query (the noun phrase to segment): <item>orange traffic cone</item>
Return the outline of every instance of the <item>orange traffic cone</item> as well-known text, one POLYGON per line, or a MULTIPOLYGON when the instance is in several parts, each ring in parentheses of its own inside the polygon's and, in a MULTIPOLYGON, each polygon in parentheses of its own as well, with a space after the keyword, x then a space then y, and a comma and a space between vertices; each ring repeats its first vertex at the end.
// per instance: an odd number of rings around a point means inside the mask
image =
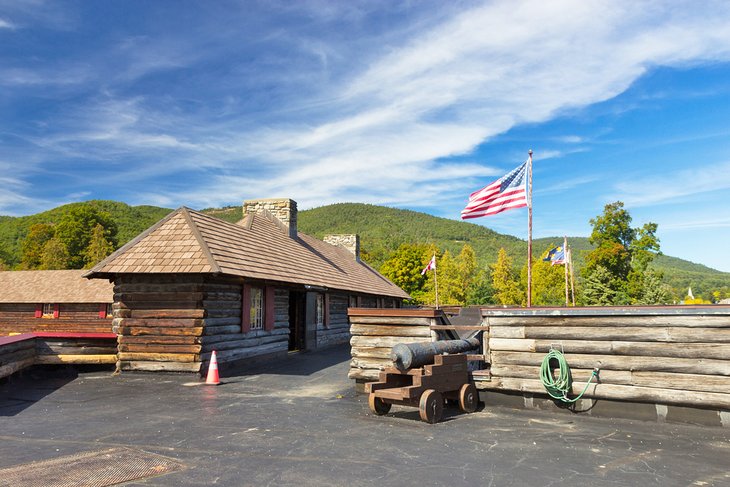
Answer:
POLYGON ((205 384, 208 385, 219 385, 220 383, 218 368, 217 358, 215 350, 214 352, 213 350, 210 360, 208 372, 205 384))

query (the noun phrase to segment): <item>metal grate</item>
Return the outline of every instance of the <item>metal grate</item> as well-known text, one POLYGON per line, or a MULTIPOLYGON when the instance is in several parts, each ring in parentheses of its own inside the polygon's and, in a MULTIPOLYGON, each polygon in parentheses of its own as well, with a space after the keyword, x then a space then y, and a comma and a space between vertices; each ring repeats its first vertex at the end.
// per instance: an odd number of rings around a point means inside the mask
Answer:
POLYGON ((128 448, 113 448, 108 450, 85 452, 53 459, 33 462, 0 469, 0 486, 27 487, 104 487, 120 483, 168 473, 182 469, 185 465, 165 457, 128 448))

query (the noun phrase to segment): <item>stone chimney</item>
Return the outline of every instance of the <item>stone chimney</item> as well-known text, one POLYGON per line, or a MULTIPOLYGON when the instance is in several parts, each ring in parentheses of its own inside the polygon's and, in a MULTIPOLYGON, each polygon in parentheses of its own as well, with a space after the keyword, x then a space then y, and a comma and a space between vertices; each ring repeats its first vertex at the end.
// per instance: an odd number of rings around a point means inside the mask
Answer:
POLYGON ((356 261, 360 262, 360 246, 359 235, 355 234, 345 234, 341 235, 328 235, 324 237, 323 241, 335 246, 341 246, 350 252, 354 257, 356 261))
POLYGON ((288 231, 290 238, 297 238, 297 204, 294 200, 281 198, 273 198, 271 199, 249 200, 243 201, 243 215, 244 219, 248 214, 260 213, 265 210, 278 220, 288 231))

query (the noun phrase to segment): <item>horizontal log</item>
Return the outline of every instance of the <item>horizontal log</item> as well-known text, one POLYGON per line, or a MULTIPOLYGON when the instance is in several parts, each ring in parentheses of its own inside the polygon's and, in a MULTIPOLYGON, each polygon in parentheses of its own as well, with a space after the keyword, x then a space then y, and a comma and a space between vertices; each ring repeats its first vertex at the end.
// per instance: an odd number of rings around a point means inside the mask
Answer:
MULTIPOLYGON (((688 373, 708 375, 730 375, 730 360, 698 359, 692 359, 640 356, 595 355, 566 353, 565 358, 570 367, 590 369, 597 367, 601 369, 618 370, 688 373)), ((544 355, 536 353, 522 352, 510 352, 490 351, 490 361, 492 365, 541 365, 544 355)))
POLYGON ((158 372, 162 371, 173 372, 181 372, 196 373, 200 372, 201 364, 200 362, 189 363, 181 362, 139 361, 120 361, 118 365, 121 371, 153 371, 158 372))
POLYGON ((203 346, 203 352, 210 352, 214 350, 218 351, 236 349, 240 349, 253 347, 257 347, 271 343, 281 342, 288 344, 288 336, 282 335, 272 335, 227 341, 221 341, 213 343, 205 343, 203 346))
POLYGON ((0 346, 0 355, 7 354, 15 352, 19 350, 34 350, 36 346, 36 339, 34 338, 24 340, 7 344, 0 346))
POLYGON ((117 354, 85 355, 64 355, 42 355, 37 357, 36 362, 38 364, 115 364, 117 361, 117 354))
POLYGON ((119 327, 118 334, 123 335, 139 336, 150 335, 175 336, 200 336, 203 331, 203 327, 186 327, 182 328, 166 327, 119 327))
POLYGON ((147 353, 151 352, 160 353, 181 353, 196 354, 200 353, 202 349, 202 345, 198 344, 191 344, 169 345, 154 343, 149 344, 120 344, 118 348, 119 352, 142 352, 147 353))
POLYGON ((113 346, 90 347, 75 347, 71 346, 57 347, 38 347, 36 350, 38 355, 52 355, 56 354, 79 355, 83 355, 85 354, 90 355, 116 353, 117 349, 116 342, 113 346))
MULTIPOLYGON (((654 372, 600 370, 599 375, 599 383, 626 385, 707 392, 716 392, 730 394, 730 377, 692 374, 654 372)), ((540 378, 540 368, 528 366, 491 366, 491 373, 493 377, 536 379, 540 378)), ((570 370, 573 381, 585 384, 592 375, 592 370, 572 368, 570 370)))
POLYGON ((203 309, 204 305, 203 301, 144 301, 138 302, 120 301, 114 303, 115 309, 127 309, 135 311, 142 310, 163 310, 168 311, 172 310, 181 311, 185 311, 197 309, 203 309))
MULTIPOLYGON (((134 318, 205 318, 207 315, 205 309, 163 309, 141 310, 132 309, 134 310, 129 310, 129 317, 134 318)), ((122 312, 126 310, 118 310, 122 312)))
MULTIPOLYGON (((632 401, 690 406, 712 407, 726 409, 730 408, 730 394, 707 392, 687 391, 633 386, 606 384, 596 384, 589 387, 584 397, 589 398, 632 401)), ((540 380, 493 377, 491 381, 480 382, 480 387, 491 390, 501 390, 525 392, 533 394, 547 394, 540 380)), ((582 391, 584 384, 574 383, 569 397, 574 397, 582 391)))
POLYGON ((481 325, 433 325, 429 327, 432 330, 443 330, 466 331, 488 331, 490 327, 481 325))
POLYGON ((510 327, 492 326, 490 330, 490 338, 527 338, 557 340, 604 340, 672 342, 672 343, 691 342, 718 343, 730 343, 730 329, 716 328, 677 328, 623 327, 619 328, 603 327, 562 327, 544 326, 528 327, 524 326, 510 327))
POLYGON ((289 328, 276 329, 276 328, 270 331, 262 330, 253 330, 246 333, 240 333, 235 334, 213 335, 206 335, 201 338, 201 343, 207 344, 211 344, 219 342, 242 339, 255 338, 265 336, 289 336, 289 328))
POLYGON ((545 326, 578 327, 670 327, 730 328, 730 316, 674 315, 661 316, 641 315, 564 316, 549 315, 547 316, 488 316, 483 319, 484 324, 491 326, 545 326))
POLYGON ((5 364, 6 365, 0 365, 0 378, 7 377, 18 371, 30 366, 34 365, 36 360, 35 356, 31 357, 5 364))
POLYGON ((201 301, 207 297, 205 293, 198 291, 175 291, 171 292, 131 292, 115 293, 113 297, 115 302, 123 301, 134 302, 165 301, 201 301))
POLYGON ((397 337, 374 337, 358 336, 356 335, 351 337, 350 344, 354 347, 374 347, 379 348, 386 347, 390 348, 399 343, 431 343, 431 338, 397 337))
POLYGON ((414 337, 429 337, 430 339, 431 333, 429 327, 423 326, 394 326, 372 325, 367 325, 353 324, 350 328, 351 335, 372 336, 391 336, 414 337))
POLYGON ((216 335, 233 334, 240 333, 242 328, 240 324, 235 325, 231 325, 213 326, 206 325, 204 328, 204 335, 216 335))
POLYGON ((367 369, 351 368, 348 373, 348 378, 352 380, 377 381, 379 378, 379 370, 373 369, 367 369))
POLYGON ((205 326, 235 325, 241 327, 241 320, 240 316, 232 316, 234 317, 214 318, 209 317, 204 320, 205 326))
MULTIPOLYGON (((216 351, 217 361, 221 363, 249 358, 272 353, 279 351, 286 352, 288 348, 288 342, 276 342, 256 347, 252 347, 243 349, 239 349, 216 351)), ((211 353, 201 353, 201 360, 205 362, 209 361, 211 353)))
POLYGON ((433 318, 419 317, 391 317, 383 316, 385 317, 373 316, 350 316, 349 321, 353 324, 387 325, 406 326, 429 326, 436 323, 433 318))
POLYGON ((350 366, 352 368, 375 369, 379 369, 381 370, 387 367, 392 367, 393 365, 392 361, 389 359, 384 360, 371 358, 356 358, 351 359, 350 366))
POLYGON ((144 336, 133 336, 123 335, 118 337, 118 342, 121 344, 162 344, 166 345, 179 344, 197 344, 201 343, 201 337, 197 336, 152 336, 148 335, 144 336))
POLYGON ((207 321, 207 320, 200 318, 187 318, 167 319, 145 318, 147 319, 124 318, 120 319, 115 319, 114 325, 115 324, 119 326, 138 327, 199 327, 204 325, 207 321))
POLYGON ((559 350, 572 353, 586 353, 654 356, 686 358, 704 358, 725 359, 730 358, 730 344, 720 343, 684 343, 680 345, 665 343, 614 341, 561 340, 557 343, 551 340, 490 338, 489 345, 491 350, 506 351, 518 351, 547 353, 552 347, 557 346, 559 350))
POLYGON ((117 358, 121 361, 150 361, 173 362, 187 363, 200 361, 199 358, 199 354, 166 353, 142 352, 120 352, 117 358))
POLYGON ((0 354, 0 365, 6 365, 15 362, 24 360, 30 358, 36 357, 37 353, 35 349, 31 348, 32 349, 20 349, 10 353, 4 353, 0 354))

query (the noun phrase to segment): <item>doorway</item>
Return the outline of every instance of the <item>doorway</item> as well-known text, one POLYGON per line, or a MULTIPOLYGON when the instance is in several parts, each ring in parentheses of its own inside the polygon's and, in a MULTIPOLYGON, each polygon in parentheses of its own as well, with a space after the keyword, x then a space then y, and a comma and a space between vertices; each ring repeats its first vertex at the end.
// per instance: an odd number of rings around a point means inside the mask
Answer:
POLYGON ((305 340, 306 334, 306 293, 297 291, 290 291, 289 296, 289 351, 298 351, 307 349, 305 340))

